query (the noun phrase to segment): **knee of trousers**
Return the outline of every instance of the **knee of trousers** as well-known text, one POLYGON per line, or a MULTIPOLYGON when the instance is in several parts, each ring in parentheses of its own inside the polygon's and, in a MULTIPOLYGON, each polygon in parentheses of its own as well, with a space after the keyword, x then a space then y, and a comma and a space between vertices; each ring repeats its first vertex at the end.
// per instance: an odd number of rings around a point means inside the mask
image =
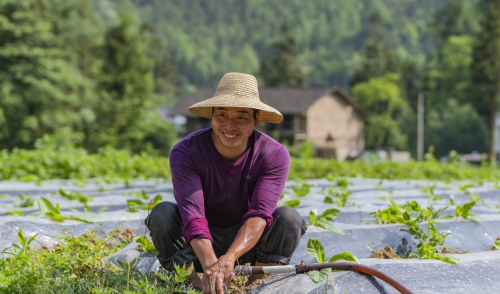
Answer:
POLYGON ((176 204, 169 202, 165 201, 158 204, 153 208, 148 218, 145 219, 145 223, 150 231, 154 230, 155 228, 166 231, 168 232, 171 227, 176 225, 180 223, 180 219, 178 209, 176 204))
POLYGON ((288 225, 287 227, 291 228, 295 231, 300 232, 302 236, 307 229, 307 225, 298 212, 298 211, 291 207, 286 206, 282 206, 277 208, 273 214, 273 218, 276 222, 288 225))

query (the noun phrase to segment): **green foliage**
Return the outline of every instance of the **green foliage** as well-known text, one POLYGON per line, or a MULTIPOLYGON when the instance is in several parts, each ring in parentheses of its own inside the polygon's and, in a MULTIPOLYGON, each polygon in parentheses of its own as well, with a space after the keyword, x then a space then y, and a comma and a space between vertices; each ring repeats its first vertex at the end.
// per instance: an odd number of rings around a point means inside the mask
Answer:
POLYGON ((423 188, 423 190, 422 190, 427 196, 429 200, 429 202, 434 202, 442 199, 442 196, 437 196, 434 194, 434 190, 436 186, 436 184, 432 186, 427 188, 423 188))
MULTIPOLYGON (((448 154, 450 150, 455 150, 460 153, 469 153, 473 151, 484 152, 487 150, 488 142, 488 129, 485 120, 476 111, 471 104, 460 104, 454 99, 448 99, 442 108, 434 108, 429 111, 427 119, 426 133, 425 137, 427 146, 432 145, 435 147, 435 152, 436 156, 443 156, 448 154)), ((467 99, 471 96, 468 94, 467 99)))
MULTIPOLYGON (((90 208, 89 208, 87 203, 95 197, 87 196, 84 195, 80 192, 68 192, 62 189, 59 189, 59 195, 70 200, 74 200, 78 201, 84 205, 84 211, 87 212, 91 212, 90 208)), ((105 209, 100 209, 103 210, 105 209)))
POLYGON ((475 220, 469 218, 475 216, 474 214, 470 214, 469 211, 473 208, 476 203, 477 202, 473 201, 460 206, 457 206, 455 210, 455 217, 465 219, 463 220, 467 220, 475 222, 475 220))
POLYGON ((482 11, 483 17, 479 32, 476 37, 473 53, 472 72, 475 85, 478 92, 478 101, 474 103, 483 106, 478 110, 480 114, 488 116, 490 125, 490 153, 493 161, 496 161, 496 142, 494 134, 495 130, 494 128, 496 116, 500 103, 500 60, 499 56, 500 38, 498 31, 500 27, 500 2, 493 0, 486 0, 482 2, 483 7, 482 11))
POLYGON ((44 134, 51 133, 60 138, 64 138, 68 142, 81 142, 81 134, 71 132, 77 127, 82 116, 79 112, 78 88, 82 82, 82 78, 74 66, 64 57, 68 53, 62 45, 63 41, 54 33, 55 29, 50 17, 54 6, 53 1, 43 0, 39 1, 29 0, 23 0, 17 1, 9 0, 0 2, 0 15, 1 19, 0 36, 0 87, 2 91, 0 97, 0 149, 18 147, 24 148, 33 146, 34 141, 44 134))
POLYGON ((158 252, 156 248, 152 242, 145 236, 142 236, 138 237, 134 240, 138 243, 142 245, 141 246, 142 251, 153 254, 154 255, 158 255, 158 252))
POLYGON ((371 218, 362 219, 361 221, 373 220, 375 223, 380 224, 404 223, 403 217, 403 213, 400 208, 392 198, 388 198, 389 203, 390 201, 390 205, 388 208, 374 212, 370 213, 371 218))
POLYGON ((293 55, 297 53, 297 44, 290 31, 287 25, 283 24, 280 29, 280 33, 282 34, 282 40, 278 41, 273 44, 273 48, 275 52, 273 56, 268 56, 261 61, 260 74, 264 80, 264 84, 268 87, 304 87, 307 79, 301 69, 294 64, 293 55))
POLYGON ((20 245, 14 243, 12 246, 7 248, 2 251, 2 253, 8 254, 23 261, 23 262, 27 263, 29 262, 28 257, 28 250, 30 249, 30 245, 31 243, 35 238, 38 234, 34 234, 34 235, 30 237, 24 235, 22 229, 20 228, 17 236, 20 243, 20 245), (10 248, 13 248, 13 250, 9 251, 10 248))
POLYGON ((15 149, 10 152, 6 150, 0 151, 0 180, 36 181, 52 179, 78 179, 85 180, 91 178, 101 178, 108 182, 115 180, 127 180, 131 178, 148 178, 152 177, 163 178, 169 178, 168 159, 151 156, 145 153, 133 155, 129 152, 106 148, 99 149, 96 154, 88 154, 85 150, 69 146, 63 147, 54 146, 55 142, 49 136, 38 141, 36 150, 15 149))
POLYGON ((446 238, 450 234, 444 234, 436 228, 437 223, 436 219, 440 218, 440 214, 446 207, 436 210, 435 211, 432 205, 425 209, 421 208, 419 204, 415 200, 405 205, 406 210, 403 214, 403 218, 404 224, 409 228, 400 230, 408 233, 419 242, 415 244, 419 252, 410 254, 410 257, 414 257, 422 259, 435 259, 450 263, 455 264, 456 258, 448 257, 443 256, 436 247, 443 244, 446 238), (425 223, 427 231, 420 226, 425 223))
POLYGON ((494 243, 494 247, 498 250, 500 250, 500 240, 496 240, 494 243))
POLYGON ((299 181, 299 182, 297 185, 297 186, 292 187, 293 193, 294 191, 295 196, 300 197, 304 197, 308 195, 310 191, 310 187, 314 186, 314 185, 299 181))
POLYGON ((61 211, 60 207, 58 203, 54 206, 49 200, 41 196, 38 200, 37 205, 38 203, 39 212, 38 212, 33 215, 39 215, 41 214, 47 217, 53 221, 60 222, 64 222, 64 220, 74 220, 83 222, 88 223, 92 223, 92 221, 78 217, 73 216, 71 215, 67 216, 61 215, 61 211))
POLYGON ((131 240, 118 238, 109 243, 111 236, 101 239, 96 236, 96 231, 90 231, 82 236, 77 237, 64 228, 61 236, 56 236, 58 243, 51 248, 45 245, 36 249, 28 245, 36 235, 28 239, 20 229, 19 236, 21 245, 14 244, 24 250, 19 254, 19 250, 12 251, 9 257, 0 259, 0 292, 5 293, 144 293, 153 294, 181 292, 186 293, 198 293, 187 283, 189 272, 183 267, 176 267, 176 273, 167 276, 163 271, 158 271, 158 275, 165 283, 159 283, 155 277, 155 273, 142 275, 139 271, 135 270, 132 263, 124 264, 125 270, 118 268, 104 258, 116 252, 128 244, 131 240), (130 292, 126 292, 127 286, 130 292))
MULTIPOLYGON (((107 145, 128 149, 134 152, 144 151, 166 155, 173 145, 176 133, 170 124, 160 119, 157 111, 162 97, 154 94, 153 72, 154 66, 148 56, 149 52, 145 49, 150 39, 143 38, 136 20, 128 16, 121 16, 119 24, 108 25, 96 14, 91 0, 46 0, 36 1, 32 0, 0 2, 0 14, 2 18, 0 48, 0 87, 2 91, 0 98, 0 149, 33 148, 36 140, 50 133, 58 145, 71 145, 82 146, 93 152, 107 145)), ((165 86, 172 83, 162 80, 165 86)), ((159 76, 166 73, 155 72, 159 76)))
MULTIPOLYGON (((314 238, 309 238, 307 246, 307 250, 310 255, 315 259, 317 263, 332 263, 341 260, 347 261, 348 262, 359 263, 358 259, 350 253, 346 252, 334 255, 327 259, 324 248, 320 241, 314 238)), ((319 271, 316 270, 307 272, 310 279, 317 283, 327 279, 330 275, 332 270, 331 268, 327 268, 319 271)))
POLYGON ((328 204, 332 204, 338 206, 343 207, 347 204, 354 205, 352 206, 357 206, 357 204, 353 202, 349 202, 347 201, 352 192, 344 188, 341 188, 333 187, 329 187, 325 188, 324 193, 325 191, 325 197, 324 202, 328 204))
POLYGON ((406 147, 406 141, 396 121, 397 113, 404 107, 406 103, 400 92, 399 84, 399 76, 396 74, 387 74, 381 77, 374 77, 365 82, 356 84, 351 91, 357 100, 367 111, 370 114, 368 118, 368 125, 366 131, 366 147, 372 149, 377 149, 390 146, 401 149, 406 147))
POLYGON ((289 179, 293 180, 302 179, 310 179, 323 178, 327 176, 340 177, 354 177, 404 180, 402 179, 419 179, 448 181, 473 180, 480 180, 495 181, 500 178, 500 170, 491 165, 483 165, 479 167, 468 164, 464 162, 458 162, 440 163, 435 161, 429 160, 422 162, 408 161, 410 162, 396 162, 388 161, 368 162, 360 161, 348 162, 346 161, 342 162, 334 160, 317 158, 305 159, 292 158, 290 168, 289 179))
POLYGON ((310 211, 310 217, 311 221, 307 224, 310 225, 316 226, 333 232, 340 235, 344 235, 344 232, 339 228, 332 224, 331 221, 336 218, 340 211, 337 209, 331 208, 333 209, 328 209, 323 212, 321 216, 317 217, 317 209, 314 209, 310 211))
MULTIPOLYGON (((376 223, 383 224, 398 223, 403 224, 407 227, 400 230, 407 232, 417 241, 415 244, 419 252, 410 254, 410 257, 414 257, 422 259, 435 259, 450 263, 455 264, 456 258, 448 257, 443 256, 436 247, 442 245, 449 234, 444 234, 436 228, 437 223, 436 219, 440 218, 440 213, 448 207, 435 210, 431 204, 426 210, 415 201, 408 202, 401 206, 399 206, 390 198, 390 207, 386 209, 370 213, 371 218, 362 220, 372 220, 376 223), (424 225, 426 229, 422 228, 424 225)), ((456 209, 457 216, 469 220, 472 215, 468 213, 474 204, 468 203, 456 209)), ((447 216, 443 218, 449 218, 452 216, 447 216)))
POLYGON ((128 207, 127 211, 130 212, 139 212, 139 209, 146 210, 150 210, 153 208, 162 201, 162 197, 159 193, 148 203, 144 203, 144 202, 138 199, 131 199, 127 200, 128 207))

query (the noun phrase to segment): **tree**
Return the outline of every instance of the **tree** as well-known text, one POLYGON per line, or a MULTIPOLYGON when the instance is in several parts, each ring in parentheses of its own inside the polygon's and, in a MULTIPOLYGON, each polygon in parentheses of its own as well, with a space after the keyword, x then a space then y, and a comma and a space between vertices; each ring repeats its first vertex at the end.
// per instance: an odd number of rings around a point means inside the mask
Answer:
POLYGON ((402 132, 396 120, 400 112, 407 104, 401 96, 399 85, 399 79, 398 74, 387 74, 383 77, 373 78, 366 82, 360 83, 354 86, 352 93, 357 100, 369 113, 367 130, 366 131, 366 147, 378 149, 386 147, 394 147, 400 149, 406 148, 407 138, 402 132))
POLYGON ((432 32, 436 37, 438 42, 441 43, 447 40, 451 36, 461 36, 463 35, 472 36, 478 31, 479 27, 478 16, 474 4, 469 1, 463 0, 450 0, 447 4, 433 13, 433 17, 430 28, 432 32))
POLYGON ((368 28, 368 36, 363 45, 361 57, 362 61, 358 69, 354 73, 350 79, 351 88, 358 83, 365 82, 375 77, 380 77, 389 72, 395 72, 395 62, 394 55, 386 47, 385 40, 387 35, 384 26, 384 21, 380 12, 376 9, 370 16, 368 28))
POLYGON ((148 121, 159 119, 156 115, 152 115, 152 109, 158 106, 153 95, 154 85, 152 72, 154 64, 146 55, 146 45, 142 38, 137 24, 132 15, 120 14, 119 23, 109 28, 105 35, 105 39, 102 51, 105 62, 102 66, 99 87, 101 94, 100 98, 95 108, 97 112, 95 124, 93 126, 91 142, 93 142, 92 150, 107 144, 122 148, 128 148, 135 152, 140 148, 141 142, 146 136, 144 124, 148 121))
POLYGON ((483 12, 484 18, 481 24, 481 29, 476 38, 477 40, 474 48, 472 68, 474 79, 478 93, 479 101, 473 101, 476 105, 482 98, 486 103, 488 109, 480 109, 480 114, 489 114, 490 136, 490 160, 495 163, 497 154, 496 149, 496 127, 495 123, 500 103, 500 8, 500 0, 483 0, 484 8, 483 12))
POLYGON ((72 131, 79 122, 81 117, 78 112, 79 100, 75 90, 82 82, 82 75, 67 61, 68 53, 60 45, 64 42, 54 34, 55 29, 51 20, 51 2, 46 0, 5 0, 0 2, 0 148, 11 148, 15 147, 32 148, 34 142, 44 134, 51 133, 61 139, 71 142, 82 142, 83 134, 72 131))
POLYGON ((265 85, 269 87, 304 87, 306 83, 306 77, 300 68, 296 66, 293 57, 293 55, 297 53, 297 45, 287 25, 283 24, 280 30, 281 36, 281 40, 277 41, 273 44, 274 51, 274 55, 264 58, 261 63, 260 74, 264 80, 265 85))
POLYGON ((434 109, 428 112, 426 130, 426 146, 434 146, 435 156, 442 156, 446 155, 453 149, 459 153, 469 153, 473 151, 484 152, 487 150, 488 142, 488 128, 483 118, 479 116, 475 109, 469 104, 461 104, 453 99, 449 99, 445 107, 446 111, 442 111, 434 109))

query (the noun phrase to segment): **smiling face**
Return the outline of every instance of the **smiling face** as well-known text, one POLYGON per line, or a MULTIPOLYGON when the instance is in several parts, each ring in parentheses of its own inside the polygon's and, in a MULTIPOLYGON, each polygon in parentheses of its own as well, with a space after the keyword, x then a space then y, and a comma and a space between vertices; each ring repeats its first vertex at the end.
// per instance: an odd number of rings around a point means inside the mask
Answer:
POLYGON ((212 119, 212 137, 217 150, 227 159, 231 160, 239 158, 246 148, 247 142, 249 137, 253 132, 259 118, 259 114, 258 112, 254 120, 254 110, 250 108, 228 107, 215 107, 212 119))

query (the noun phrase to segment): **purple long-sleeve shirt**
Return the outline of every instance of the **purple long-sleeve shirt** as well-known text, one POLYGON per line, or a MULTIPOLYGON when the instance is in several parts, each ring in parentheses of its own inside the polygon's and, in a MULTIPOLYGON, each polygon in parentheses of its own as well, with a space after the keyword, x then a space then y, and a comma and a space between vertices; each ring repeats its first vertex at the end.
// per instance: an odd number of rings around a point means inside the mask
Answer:
POLYGON ((213 239, 208 228, 208 223, 218 227, 227 227, 237 224, 243 224, 248 218, 260 217, 267 221, 266 231, 272 224, 273 220, 272 215, 283 190, 289 170, 290 162, 290 156, 285 147, 270 137, 256 130, 248 139, 247 148, 239 159, 233 162, 226 160, 216 149, 211 136, 212 129, 208 128, 193 132, 174 146, 170 153, 169 158, 175 197, 181 217, 182 232, 188 245, 193 238, 213 239))

